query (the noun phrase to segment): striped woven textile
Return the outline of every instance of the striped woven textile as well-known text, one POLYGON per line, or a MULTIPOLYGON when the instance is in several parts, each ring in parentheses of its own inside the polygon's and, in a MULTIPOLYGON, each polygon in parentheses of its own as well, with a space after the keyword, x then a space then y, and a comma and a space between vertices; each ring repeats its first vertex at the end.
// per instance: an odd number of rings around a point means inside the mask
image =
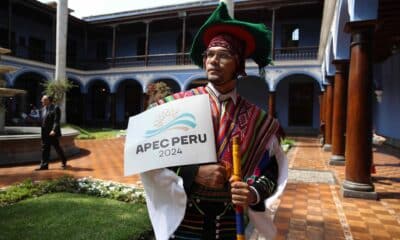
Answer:
MULTIPOLYGON (((233 167, 232 150, 232 142, 233 136, 239 136, 239 141, 241 158, 242 174, 243 178, 250 182, 264 174, 270 158, 267 149, 273 136, 277 133, 280 127, 277 121, 269 116, 258 107, 239 96, 237 97, 235 105, 232 102, 224 108, 226 112, 221 116, 218 99, 211 89, 204 87, 199 87, 191 90, 174 94, 158 101, 150 106, 151 107, 182 98, 202 94, 207 94, 210 100, 213 122, 218 161, 226 167, 229 176, 232 171, 233 167)), ((214 189, 200 185, 194 182, 188 196, 188 205, 182 222, 171 238, 172 239, 198 240, 201 239, 224 239, 229 240, 236 239, 236 229, 235 212, 231 202, 230 184, 228 181, 222 189, 214 189)))
POLYGON ((232 140, 233 136, 239 136, 240 151, 241 157, 242 174, 244 179, 257 177, 265 170, 261 168, 266 165, 263 161, 263 156, 266 152, 272 138, 278 131, 280 127, 277 120, 269 116, 266 112, 238 95, 238 98, 235 105, 232 104, 227 110, 229 117, 226 118, 226 124, 227 128, 225 132, 225 136, 222 140, 218 141, 220 111, 219 113, 219 103, 217 98, 213 92, 207 87, 199 87, 183 92, 179 92, 159 100, 151 105, 150 107, 172 101, 176 99, 202 94, 208 94, 210 101, 217 148, 217 155, 218 159, 228 170, 232 168, 232 140))

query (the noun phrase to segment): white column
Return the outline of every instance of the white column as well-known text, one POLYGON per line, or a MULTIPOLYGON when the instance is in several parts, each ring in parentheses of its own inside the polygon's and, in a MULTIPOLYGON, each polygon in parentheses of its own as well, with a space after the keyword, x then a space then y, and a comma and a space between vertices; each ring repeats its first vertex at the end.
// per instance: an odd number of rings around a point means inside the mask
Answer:
MULTIPOLYGON (((57 20, 56 29, 57 27, 56 36, 56 57, 55 76, 55 80, 58 81, 67 80, 66 71, 66 55, 68 24, 68 0, 59 0, 57 6, 57 20)), ((65 100, 65 96, 60 106, 62 112, 61 115, 61 123, 65 123, 66 121, 65 100)))
POLYGON ((234 0, 220 0, 220 2, 225 2, 225 3, 227 6, 229 15, 233 18, 234 18, 234 0))

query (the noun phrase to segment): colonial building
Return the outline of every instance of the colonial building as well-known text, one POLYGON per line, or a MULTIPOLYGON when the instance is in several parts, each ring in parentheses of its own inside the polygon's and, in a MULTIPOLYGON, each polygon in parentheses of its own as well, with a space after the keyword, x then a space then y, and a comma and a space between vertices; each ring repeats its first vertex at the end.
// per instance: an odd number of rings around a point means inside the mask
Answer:
MULTIPOLYGON (((259 75, 259 70, 253 62, 246 62, 247 77, 238 80, 238 92, 276 116, 288 133, 314 133, 321 125, 324 138, 324 150, 333 152, 329 164, 346 165, 346 179, 342 184, 343 195, 352 197, 377 198, 371 178, 372 160, 372 132, 385 136, 389 144, 400 146, 400 52, 400 2, 390 0, 238 0, 235 3, 235 18, 242 20, 265 23, 273 32, 272 50, 273 65, 264 68, 266 75, 259 75)), ((69 15, 67 50, 67 76, 77 86, 68 92, 66 109, 68 122, 88 126, 126 127, 128 117, 143 111, 144 93, 149 83, 160 81, 166 82, 175 93, 205 83, 205 74, 190 62, 188 55, 189 48, 195 33, 219 2, 206 0, 185 4, 96 16, 79 19, 69 15)), ((26 96, 7 99, 7 118, 9 124, 17 124, 21 113, 28 111, 30 104, 38 106, 43 83, 54 79, 56 10, 52 5, 43 4, 34 0, 8 0, 2 2, 0 8, 0 46, 12 49, 12 55, 2 57, 2 63, 15 66, 18 70, 5 76, 9 87, 29 90, 26 96)))
MULTIPOLYGON (((67 121, 75 124, 91 126, 126 127, 128 117, 143 111, 144 93, 149 82, 165 81, 175 93, 206 82, 204 72, 191 63, 188 57, 191 42, 198 29, 209 15, 217 7, 218 1, 213 1, 201 1, 185 4, 87 17, 82 20, 69 15, 67 50, 67 78, 77 86, 68 92, 66 105, 67 121)), ((235 18, 253 22, 263 22, 273 31, 273 65, 265 68, 266 76, 260 77, 258 67, 252 62, 247 62, 246 67, 247 77, 239 80, 239 92, 244 96, 277 116, 285 129, 290 132, 317 132, 320 124, 320 109, 319 96, 323 88, 323 80, 321 72, 321 61, 318 61, 318 53, 323 5, 323 0, 247 0, 237 0, 235 4, 235 18)), ((46 5, 34 0, 7 0, 0 5, 0 46, 12 49, 12 55, 2 57, 2 62, 18 67, 17 71, 5 76, 8 82, 8 87, 28 90, 28 95, 8 100, 7 118, 10 125, 20 117, 20 113, 29 111, 30 104, 38 106, 43 83, 54 79, 56 11, 53 5, 46 5)))

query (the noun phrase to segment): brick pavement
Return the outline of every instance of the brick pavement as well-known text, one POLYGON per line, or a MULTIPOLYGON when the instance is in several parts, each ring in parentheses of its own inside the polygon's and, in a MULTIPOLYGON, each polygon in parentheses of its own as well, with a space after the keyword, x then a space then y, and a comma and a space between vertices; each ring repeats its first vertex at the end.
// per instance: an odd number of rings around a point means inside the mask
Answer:
MULTIPOLYGON (((288 154, 292 176, 282 197, 275 216, 275 223, 278 229, 278 235, 276 239, 374 239, 400 239, 400 151, 387 147, 376 147, 373 152, 377 173, 372 176, 380 201, 342 198, 340 192, 341 183, 344 179, 344 166, 328 166, 330 153, 323 152, 316 138, 296 137, 296 145, 288 154), (336 181, 321 181, 310 175, 313 171, 333 174, 336 181)), ((37 180, 53 178, 68 174, 78 177, 90 176, 98 178, 126 183, 135 184, 138 180, 138 176, 123 177, 123 139, 115 139, 111 140, 105 140, 75 141, 82 150, 82 154, 69 161, 69 166, 67 170, 61 170, 59 162, 50 164, 50 171, 33 172, 37 165, 0 168, 0 187, 9 185, 27 178, 37 180)))
POLYGON ((123 160, 124 138, 119 138, 117 139, 95 140, 75 140, 76 144, 81 150, 81 154, 68 160, 68 166, 66 170, 61 170, 61 162, 50 162, 48 171, 34 171, 34 169, 38 167, 38 164, 12 167, 0 167, 0 188, 16 182, 19 182, 27 178, 30 178, 34 180, 39 180, 55 178, 68 174, 77 177, 85 177, 89 176, 97 178, 131 184, 135 184, 140 180, 138 176, 123 177, 123 160))
POLYGON ((376 172, 373 176, 373 182, 380 199, 379 201, 345 198, 341 198, 340 187, 345 177, 344 166, 329 166, 330 153, 322 151, 317 139, 309 138, 296 138, 296 145, 289 154, 289 164, 291 169, 296 169, 320 171, 332 171, 337 180, 336 184, 310 183, 303 182, 297 177, 297 182, 290 181, 281 199, 280 205, 275 216, 275 222, 278 228, 278 239, 366 239, 400 239, 400 151, 387 147, 375 147, 373 153, 376 172))

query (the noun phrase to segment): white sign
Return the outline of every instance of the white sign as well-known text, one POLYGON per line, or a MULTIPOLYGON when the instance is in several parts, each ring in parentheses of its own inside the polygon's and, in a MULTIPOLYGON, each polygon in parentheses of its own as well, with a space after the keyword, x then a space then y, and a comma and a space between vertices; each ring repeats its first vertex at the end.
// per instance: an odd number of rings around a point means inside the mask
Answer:
POLYGON ((216 156, 215 141, 209 99, 208 95, 198 95, 175 100, 150 109, 140 114, 130 118, 128 126, 125 144, 124 169, 125 176, 143 172, 154 169, 176 166, 213 162, 217 161, 216 156))

